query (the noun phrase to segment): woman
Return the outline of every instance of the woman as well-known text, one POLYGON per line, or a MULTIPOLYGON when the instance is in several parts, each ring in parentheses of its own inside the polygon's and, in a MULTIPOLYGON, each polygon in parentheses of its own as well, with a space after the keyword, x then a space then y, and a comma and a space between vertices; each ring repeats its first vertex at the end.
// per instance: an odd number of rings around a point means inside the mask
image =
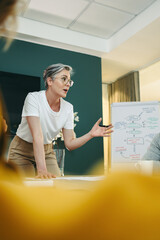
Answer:
POLYGON ((70 88, 73 84, 73 81, 69 78, 72 72, 72 68, 70 66, 61 64, 53 64, 47 68, 44 72, 43 78, 46 86, 46 91, 42 91, 30 93, 26 97, 22 113, 22 120, 19 126, 16 134, 10 146, 9 153, 9 160, 15 163, 24 171, 27 176, 29 174, 34 176, 36 171, 38 178, 51 178, 60 175, 55 155, 53 149, 52 142, 54 137, 60 132, 61 128, 63 132, 64 142, 67 149, 72 150, 80 147, 94 137, 102 136, 107 138, 112 131, 112 125, 108 128, 100 127, 101 117, 89 132, 81 137, 77 138, 75 136, 73 128, 74 128, 73 107, 70 103, 64 100, 70 88))

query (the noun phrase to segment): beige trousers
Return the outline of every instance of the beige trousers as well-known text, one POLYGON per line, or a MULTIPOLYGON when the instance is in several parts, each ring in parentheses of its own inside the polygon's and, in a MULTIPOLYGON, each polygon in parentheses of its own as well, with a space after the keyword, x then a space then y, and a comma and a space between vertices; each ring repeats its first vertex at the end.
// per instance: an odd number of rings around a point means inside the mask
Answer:
MULTIPOLYGON (((29 143, 23 140, 17 136, 15 136, 12 141, 9 148, 8 157, 8 161, 15 163, 24 176, 29 177, 35 177, 35 176, 37 173, 36 164, 33 152, 33 144, 31 143, 29 143)), ((49 172, 56 175, 56 176, 60 176, 60 171, 57 162, 56 156, 53 150, 53 145, 51 144, 45 144, 44 147, 46 164, 48 172, 49 172)))

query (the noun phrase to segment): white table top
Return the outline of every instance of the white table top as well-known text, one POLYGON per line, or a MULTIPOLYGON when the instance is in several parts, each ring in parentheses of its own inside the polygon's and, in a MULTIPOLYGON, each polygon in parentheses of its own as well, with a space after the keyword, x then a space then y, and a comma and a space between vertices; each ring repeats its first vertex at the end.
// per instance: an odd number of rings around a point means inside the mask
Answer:
POLYGON ((69 186, 74 185, 74 187, 78 186, 78 189, 81 185, 83 187, 88 184, 91 184, 89 185, 96 183, 105 179, 105 176, 65 176, 61 177, 53 178, 49 179, 45 179, 29 178, 25 178, 24 183, 27 186, 54 186, 58 184, 64 184, 69 186))

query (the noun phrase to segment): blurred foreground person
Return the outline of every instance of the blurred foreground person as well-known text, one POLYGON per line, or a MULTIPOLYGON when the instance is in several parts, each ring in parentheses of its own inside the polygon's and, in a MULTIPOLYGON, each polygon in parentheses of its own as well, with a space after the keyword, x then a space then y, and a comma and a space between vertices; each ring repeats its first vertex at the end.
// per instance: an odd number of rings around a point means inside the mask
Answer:
MULTIPOLYGON (((27 4, 27 0, 0 0, 0 36, 6 37, 5 38, 6 42, 5 48, 6 50, 9 46, 15 33, 17 25, 16 20, 17 15, 26 8, 27 4)), ((8 128, 6 121, 3 116, 3 104, 2 97, 0 94, 0 177, 4 176, 2 177, 6 178, 10 176, 6 174, 5 170, 13 172, 19 175, 19 172, 16 166, 12 163, 7 163, 6 159, 5 158, 6 142, 6 134, 5 134, 8 128)))
POLYGON ((3 35, 7 41, 6 44, 5 48, 6 50, 9 46, 15 34, 17 26, 17 22, 16 19, 18 14, 26 9, 27 4, 27 0, 0 0, 0 36, 2 36, 3 35))
POLYGON ((18 178, 20 177, 20 173, 17 167, 14 163, 8 162, 7 161, 5 156, 7 141, 6 136, 6 132, 8 127, 6 123, 6 120, 2 117, 3 115, 2 97, 0 95, 0 179, 8 179, 12 178, 15 173, 16 177, 18 176, 18 178))
POLYGON ((160 133, 159 133, 155 135, 151 142, 149 147, 148 148, 146 152, 142 158, 143 160, 147 160, 160 161, 160 133))
POLYGON ((1 116, 0 115, 2 127, 5 133, 7 131, 8 127, 8 126, 5 119, 1 116))

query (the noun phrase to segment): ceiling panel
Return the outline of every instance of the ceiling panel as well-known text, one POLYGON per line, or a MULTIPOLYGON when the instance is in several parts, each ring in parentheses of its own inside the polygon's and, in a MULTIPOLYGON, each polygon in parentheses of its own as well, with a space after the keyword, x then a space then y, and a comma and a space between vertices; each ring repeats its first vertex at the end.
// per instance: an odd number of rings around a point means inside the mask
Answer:
POLYGON ((103 4, 107 6, 110 6, 121 10, 126 11, 130 13, 137 14, 139 13, 148 7, 154 2, 156 1, 154 0, 116 0, 118 1, 110 0, 95 0, 95 2, 103 4))
POLYGON ((70 29, 81 32, 85 33, 104 38, 107 38, 117 31, 131 20, 134 16, 134 15, 122 12, 113 8, 105 7, 95 3, 92 3, 82 14, 73 25, 71 25, 70 29))
POLYGON ((86 6, 90 3, 84 0, 44 0, 31 0, 27 11, 24 13, 24 17, 32 19, 38 21, 55 25, 63 27, 67 27, 86 7, 86 6))

